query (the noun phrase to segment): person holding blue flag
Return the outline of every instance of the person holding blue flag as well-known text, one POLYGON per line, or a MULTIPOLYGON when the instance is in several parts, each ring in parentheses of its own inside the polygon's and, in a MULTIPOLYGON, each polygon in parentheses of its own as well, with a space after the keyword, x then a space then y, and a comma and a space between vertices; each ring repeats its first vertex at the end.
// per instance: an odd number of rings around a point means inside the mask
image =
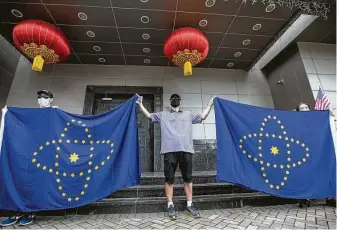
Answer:
MULTIPOLYGON (((225 181, 259 191, 281 197, 301 200, 312 199, 322 199, 336 196, 336 157, 328 110, 322 111, 299 112, 285 111, 263 108, 233 102, 222 99, 216 99, 215 106, 217 141, 217 182, 225 181)), ((309 106, 305 104, 300 104, 298 111, 310 111, 309 106)))
POLYGON ((187 205, 186 210, 192 217, 199 218, 200 214, 192 203, 192 157, 194 153, 192 130, 192 125, 195 124, 200 123, 207 118, 213 105, 214 96, 210 101, 206 109, 203 114, 194 114, 190 112, 181 110, 180 108, 181 102, 181 97, 177 94, 172 94, 170 98, 170 103, 171 107, 169 111, 164 111, 157 113, 149 113, 143 105, 141 98, 137 102, 143 114, 154 123, 159 123, 161 127, 161 154, 164 154, 165 191, 168 204, 168 216, 173 219, 176 219, 177 215, 173 202, 173 190, 174 178, 177 166, 179 165, 184 181, 184 189, 187 200, 187 205))
MULTIPOLYGON (((25 226, 30 224, 33 223, 34 219, 35 219, 36 215, 35 213, 17 213, 16 215, 8 217, 2 221, 0 222, 0 226, 3 227, 10 226, 15 224, 19 221, 18 225, 21 226, 25 226)), ((53 106, 51 105, 53 101, 54 98, 52 92, 51 92, 47 90, 41 90, 37 92, 38 102, 40 108, 48 108, 50 107, 57 108, 57 106, 53 106)), ((7 107, 5 107, 2 112, 3 117, 7 111, 7 107)), ((0 125, 3 125, 4 119, 2 119, 2 124, 0 125)))
POLYGON ((0 142, 0 210, 18 212, 16 216, 7 218, 1 222, 1 226, 8 226, 19 222, 19 225, 26 225, 32 223, 37 211, 48 211, 75 208, 93 203, 110 195, 117 190, 140 184, 140 165, 136 103, 137 97, 136 95, 114 109, 100 115, 79 115, 68 113, 60 109, 50 107, 53 97, 49 91, 38 91, 40 109, 7 107, 2 115, 0 142))

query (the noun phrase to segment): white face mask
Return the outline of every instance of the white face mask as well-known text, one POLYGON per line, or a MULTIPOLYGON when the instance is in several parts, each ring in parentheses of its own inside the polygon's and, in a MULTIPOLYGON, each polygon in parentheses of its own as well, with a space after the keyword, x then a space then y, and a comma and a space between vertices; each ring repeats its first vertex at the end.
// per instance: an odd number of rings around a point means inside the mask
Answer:
POLYGON ((50 104, 52 99, 48 98, 47 99, 45 98, 39 98, 38 101, 38 105, 39 103, 40 107, 50 107, 50 104))

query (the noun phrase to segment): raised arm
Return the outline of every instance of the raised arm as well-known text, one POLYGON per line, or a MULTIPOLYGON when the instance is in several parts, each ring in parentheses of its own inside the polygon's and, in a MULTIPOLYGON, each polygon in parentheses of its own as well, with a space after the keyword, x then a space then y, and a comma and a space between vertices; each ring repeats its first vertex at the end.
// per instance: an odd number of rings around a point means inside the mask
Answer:
POLYGON ((147 109, 146 109, 142 103, 142 100, 137 100, 136 102, 138 105, 142 113, 149 119, 151 118, 151 116, 147 109))
POLYGON ((208 104, 208 105, 206 109, 203 113, 202 116, 202 120, 205 120, 208 116, 213 106, 215 97, 212 97, 212 98, 208 104))

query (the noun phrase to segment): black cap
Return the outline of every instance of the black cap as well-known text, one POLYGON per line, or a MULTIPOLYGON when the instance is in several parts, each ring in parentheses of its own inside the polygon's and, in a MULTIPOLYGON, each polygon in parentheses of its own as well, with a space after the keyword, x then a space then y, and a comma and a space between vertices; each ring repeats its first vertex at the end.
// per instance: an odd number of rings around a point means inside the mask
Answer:
POLYGON ((42 95, 46 95, 50 97, 51 98, 53 98, 53 95, 50 91, 46 90, 41 90, 37 92, 38 97, 39 96, 42 95))
POLYGON ((177 98, 181 100, 181 99, 180 95, 176 94, 172 94, 170 97, 170 99, 177 98))

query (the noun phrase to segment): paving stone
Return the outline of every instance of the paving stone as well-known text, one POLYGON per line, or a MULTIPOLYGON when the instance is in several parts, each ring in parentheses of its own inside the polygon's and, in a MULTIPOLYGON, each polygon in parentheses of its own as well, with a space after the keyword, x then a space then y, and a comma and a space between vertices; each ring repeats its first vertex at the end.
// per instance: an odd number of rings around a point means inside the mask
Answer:
MULTIPOLYGON (((176 221, 170 220, 165 212, 155 213, 121 214, 70 215, 53 217, 51 216, 38 216, 34 224, 27 226, 30 229, 90 229, 226 229, 230 228, 237 229, 254 229, 261 228, 266 229, 270 228, 275 229, 299 229, 308 228, 312 229, 317 228, 325 229, 329 228, 336 229, 336 221, 335 208, 320 206, 316 204, 306 209, 299 209, 297 205, 286 205, 263 207, 247 207, 231 209, 207 210, 201 210, 202 219, 195 219, 180 212, 176 221)), ((16 225, 6 229, 20 228, 16 225)))
POLYGON ((295 227, 304 228, 305 227, 305 223, 303 222, 301 222, 296 220, 294 225, 295 227))

